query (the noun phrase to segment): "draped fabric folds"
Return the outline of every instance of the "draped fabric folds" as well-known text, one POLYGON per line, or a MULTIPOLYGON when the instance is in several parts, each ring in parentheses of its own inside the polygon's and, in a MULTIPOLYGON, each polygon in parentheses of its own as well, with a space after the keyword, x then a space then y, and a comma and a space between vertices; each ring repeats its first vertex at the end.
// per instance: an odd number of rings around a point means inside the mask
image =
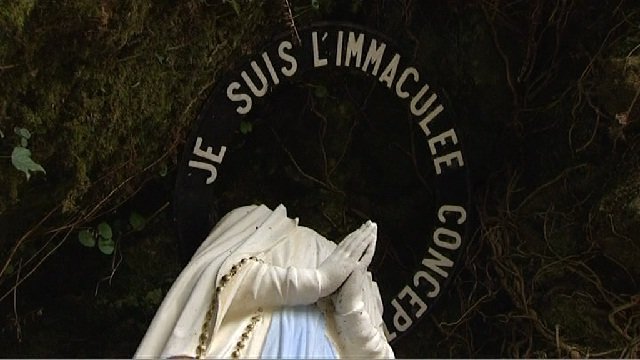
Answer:
POLYGON ((323 315, 314 304, 302 306, 287 307, 277 311, 273 314, 270 326, 261 354, 262 359, 303 359, 307 358, 320 359, 335 359, 337 355, 325 331, 326 324, 323 315))
MULTIPOLYGON (((285 207, 281 205, 272 211, 264 205, 258 206, 253 205, 235 209, 223 217, 201 245, 173 284, 159 308, 135 354, 135 358, 150 358, 182 356, 195 357, 204 318, 216 288, 223 276, 242 259, 254 256, 262 261, 245 264, 222 290, 217 299, 217 312, 205 356, 212 358, 229 358, 251 319, 260 310, 261 318, 252 330, 250 338, 243 344, 241 357, 260 358, 264 349, 273 354, 276 348, 269 341, 289 334, 268 335, 269 331, 292 329, 286 322, 293 319, 305 321, 311 330, 314 326, 323 326, 328 343, 316 345, 322 353, 312 357, 321 357, 334 351, 334 355, 350 353, 338 335, 330 298, 319 299, 320 284, 316 268, 332 252, 336 245, 310 229, 298 225, 298 220, 288 218, 285 207)), ((367 319, 372 319, 375 337, 374 346, 382 350, 377 356, 392 357, 393 353, 384 339, 380 337, 382 322, 382 308, 377 287, 373 281, 363 287, 367 319)), ((325 338, 307 334, 310 342, 325 338)))

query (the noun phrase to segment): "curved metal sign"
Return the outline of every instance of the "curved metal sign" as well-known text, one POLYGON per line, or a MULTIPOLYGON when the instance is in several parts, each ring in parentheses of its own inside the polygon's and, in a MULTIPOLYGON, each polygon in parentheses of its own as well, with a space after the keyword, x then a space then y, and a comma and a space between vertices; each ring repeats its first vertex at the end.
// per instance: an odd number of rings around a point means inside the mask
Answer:
MULTIPOLYGON (((431 191, 425 198, 426 207, 416 207, 412 218, 420 236, 395 238, 388 234, 390 256, 385 256, 375 268, 375 275, 380 287, 385 309, 384 318, 390 341, 399 338, 421 319, 445 292, 467 240, 469 224, 469 205, 468 174, 460 135, 446 104, 429 82, 428 73, 414 64, 385 35, 357 26, 340 23, 322 23, 297 30, 301 41, 293 41, 290 34, 282 34, 261 51, 236 67, 220 80, 200 112, 194 128, 186 143, 183 157, 178 168, 175 202, 176 218, 181 239, 203 239, 216 219, 212 218, 212 204, 221 191, 215 185, 224 178, 227 164, 234 161, 234 150, 231 144, 239 137, 241 124, 260 115, 278 88, 290 86, 299 79, 310 74, 341 73, 346 78, 366 78, 397 104, 400 113, 406 114, 415 143, 414 150, 424 158, 419 170, 425 173, 422 180, 431 191)), ((380 224, 379 229, 384 233, 384 219, 372 218, 380 224)), ((393 206, 393 197, 374 201, 387 201, 393 206)), ((402 120, 391 118, 382 120, 390 122, 402 120)), ((398 194, 405 189, 399 184, 398 194)), ((264 183, 278 181, 272 178, 264 183)))

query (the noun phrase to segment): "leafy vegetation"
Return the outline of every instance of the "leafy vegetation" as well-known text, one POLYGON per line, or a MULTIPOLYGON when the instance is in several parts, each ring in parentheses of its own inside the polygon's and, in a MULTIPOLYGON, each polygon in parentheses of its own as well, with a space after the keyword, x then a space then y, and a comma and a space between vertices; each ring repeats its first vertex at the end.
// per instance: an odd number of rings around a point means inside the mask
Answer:
POLYGON ((42 166, 31 159, 31 151, 27 148, 29 139, 31 138, 31 134, 26 128, 15 128, 14 130, 15 134, 19 136, 20 141, 19 145, 15 146, 11 154, 11 162, 16 169, 25 173, 27 180, 31 177, 31 172, 40 172, 47 173, 42 166))

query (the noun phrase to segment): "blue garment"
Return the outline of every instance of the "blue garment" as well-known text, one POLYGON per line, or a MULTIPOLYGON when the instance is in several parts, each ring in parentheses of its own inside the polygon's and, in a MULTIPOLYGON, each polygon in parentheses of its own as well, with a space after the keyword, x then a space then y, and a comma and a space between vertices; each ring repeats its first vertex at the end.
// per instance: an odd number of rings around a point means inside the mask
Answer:
POLYGON ((273 313, 272 318, 263 349, 261 354, 261 358, 290 358, 301 359, 305 358, 324 359, 336 359, 337 357, 332 344, 325 334, 325 320, 323 314, 316 305, 307 305, 305 306, 285 307, 273 313))

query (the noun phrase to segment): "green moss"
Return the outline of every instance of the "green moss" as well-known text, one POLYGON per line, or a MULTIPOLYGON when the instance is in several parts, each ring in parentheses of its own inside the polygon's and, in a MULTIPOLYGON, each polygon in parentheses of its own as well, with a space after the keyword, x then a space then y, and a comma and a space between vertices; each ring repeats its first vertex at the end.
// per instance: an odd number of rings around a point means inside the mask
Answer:
POLYGON ((573 343, 588 344, 589 348, 599 351, 609 349, 614 344, 622 345, 622 339, 618 337, 606 321, 608 312, 592 302, 587 298, 576 294, 572 296, 564 295, 554 296, 551 302, 551 310, 548 316, 545 320, 550 329, 555 329, 555 325, 559 326, 559 334, 566 342, 573 343))
MULTIPOLYGON (((13 47, 0 53, 0 57, 17 66, 3 71, 4 85, 0 91, 4 110, 0 115, 4 131, 20 125, 37 134, 31 148, 35 159, 51 170, 44 181, 60 182, 57 186, 67 190, 59 197, 50 199, 52 203, 63 202, 65 210, 79 209, 89 203, 95 203, 111 189, 140 171, 167 151, 175 160, 176 148, 172 146, 186 130, 198 107, 198 99, 207 94, 205 87, 225 65, 231 52, 241 52, 240 43, 245 46, 260 39, 254 36, 256 28, 268 26, 271 22, 266 11, 259 7, 245 9, 242 17, 235 16, 228 5, 209 5, 199 1, 186 2, 179 5, 164 3, 132 3, 71 1, 58 4, 26 2, 20 8, 4 10, 23 13, 21 24, 37 30, 16 34, 13 47)), ((0 186, 18 190, 0 195, 0 202, 19 212, 19 201, 32 201, 19 194, 32 185, 19 177, 7 162, 1 162, 0 169, 4 175, 0 181, 0 186)), ((12 140, 8 138, 2 141, 8 148, 12 140)))
POLYGON ((16 31, 17 32, 21 32, 28 18, 36 4, 36 0, 27 0, 15 1, 5 0, 0 5, 0 25, 3 29, 16 31))

